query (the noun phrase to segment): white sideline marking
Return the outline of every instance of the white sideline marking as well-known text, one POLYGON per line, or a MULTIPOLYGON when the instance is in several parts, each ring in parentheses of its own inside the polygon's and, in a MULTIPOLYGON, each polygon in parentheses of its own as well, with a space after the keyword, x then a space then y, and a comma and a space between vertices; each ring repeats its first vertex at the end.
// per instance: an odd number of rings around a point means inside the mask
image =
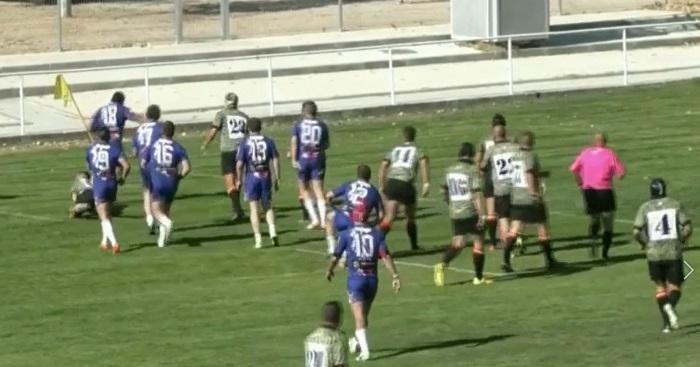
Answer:
POLYGON ((4 215, 14 217, 27 219, 31 219, 39 221, 54 222, 62 222, 62 220, 55 218, 43 216, 32 215, 19 212, 9 212, 0 210, 0 215, 4 215))
MULTIPOLYGON (((583 217, 588 215, 582 214, 568 213, 564 212, 554 211, 549 211, 550 214, 558 215, 558 216, 579 217, 583 217)), ((620 223, 630 224, 634 224, 633 220, 615 218, 614 221, 620 223)))
MULTIPOLYGON (((421 268, 433 270, 433 266, 419 263, 411 262, 396 260, 394 264, 400 265, 421 268)), ((322 251, 307 249, 295 249, 295 251, 305 253, 323 255, 327 255, 327 253, 322 251)), ((470 269, 464 269, 452 267, 448 267, 447 269, 456 272, 461 273, 465 273, 474 274, 475 272, 470 269)), ((505 276, 511 274, 499 273, 485 272, 483 274, 493 276, 505 276)))
POLYGON ((191 173, 190 176, 197 177, 216 178, 220 179, 224 176, 220 175, 211 174, 199 173, 191 173))

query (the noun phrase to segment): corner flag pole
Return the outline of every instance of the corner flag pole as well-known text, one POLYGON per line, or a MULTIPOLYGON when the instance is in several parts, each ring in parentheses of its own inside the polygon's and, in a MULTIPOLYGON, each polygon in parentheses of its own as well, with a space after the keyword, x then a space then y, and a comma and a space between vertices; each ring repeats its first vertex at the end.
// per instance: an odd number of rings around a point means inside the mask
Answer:
POLYGON ((69 98, 76 110, 80 120, 84 127, 88 136, 89 140, 92 141, 93 139, 92 135, 83 115, 68 84, 62 74, 56 76, 54 88, 54 99, 63 99, 64 103, 64 108, 69 104, 69 98))

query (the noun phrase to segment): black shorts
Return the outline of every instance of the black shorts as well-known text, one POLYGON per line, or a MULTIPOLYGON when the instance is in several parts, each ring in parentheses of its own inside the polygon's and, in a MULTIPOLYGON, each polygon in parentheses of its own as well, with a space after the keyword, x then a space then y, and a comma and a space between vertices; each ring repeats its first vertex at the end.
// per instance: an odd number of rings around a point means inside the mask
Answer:
POLYGON ((453 236, 461 236, 469 234, 472 235, 480 235, 483 231, 478 227, 479 217, 471 217, 473 218, 453 219, 451 220, 453 236))
POLYGON ((538 204, 524 205, 511 205, 511 219, 519 221, 525 223, 532 223, 539 224, 547 222, 547 213, 546 206, 542 203, 536 203, 538 204))
POLYGON ((76 195, 76 199, 75 203, 78 204, 87 204, 91 206, 92 207, 94 207, 94 194, 92 189, 88 189, 76 195))
POLYGON ((682 259, 677 260, 648 261, 649 273, 651 280, 655 282, 666 283, 670 283, 676 285, 681 285, 684 280, 684 264, 682 259))
POLYGON ((584 189, 583 194, 586 207, 586 213, 589 215, 595 215, 607 212, 614 212, 616 209, 615 195, 613 190, 584 189))
POLYGON ((415 188, 413 184, 409 182, 393 179, 388 179, 385 185, 383 192, 388 200, 396 201, 404 205, 414 205, 416 202, 416 192, 415 188))
POLYGON ((221 169, 222 175, 232 174, 236 175, 236 150, 228 152, 221 152, 221 169))
POLYGON ((510 195, 503 195, 501 196, 495 196, 495 211, 498 218, 511 218, 511 199, 510 195))
POLYGON ((488 173, 484 173, 483 180, 483 187, 482 191, 485 198, 490 198, 495 196, 494 192, 494 188, 492 179, 491 174, 487 172, 488 173))

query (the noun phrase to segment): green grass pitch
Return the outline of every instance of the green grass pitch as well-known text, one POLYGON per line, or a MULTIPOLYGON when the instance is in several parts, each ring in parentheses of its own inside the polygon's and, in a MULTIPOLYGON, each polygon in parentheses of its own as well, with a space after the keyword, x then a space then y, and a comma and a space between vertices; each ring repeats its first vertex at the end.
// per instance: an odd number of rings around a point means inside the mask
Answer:
MULTIPOLYGON (((683 330, 663 336, 643 253, 631 239, 631 220, 638 205, 648 197, 648 177, 661 176, 668 180, 670 195, 684 202, 694 216, 700 206, 698 164, 699 82, 684 82, 664 85, 482 103, 457 110, 428 109, 421 113, 335 121, 331 126, 332 140, 327 181, 328 188, 353 177, 355 164, 369 163, 375 171, 385 152, 400 140, 398 128, 413 123, 418 129, 418 143, 431 157, 433 191, 428 199, 420 201, 419 239, 427 254, 400 253, 408 247, 402 221, 397 223, 389 237, 389 247, 397 254, 404 287, 398 296, 390 292, 390 279, 382 272, 379 292, 370 320, 369 338, 374 358, 367 366, 700 366, 697 338, 700 331, 700 273, 688 278, 679 308, 683 330), (515 270, 529 271, 518 278, 500 279, 490 286, 472 287, 469 272, 449 271, 447 281, 454 284, 440 289, 433 286, 431 268, 451 236, 447 210, 437 191, 445 167, 453 161, 460 141, 476 141, 486 134, 489 118, 495 111, 506 115, 511 133, 530 129, 537 134, 537 149, 544 169, 551 171, 547 193, 556 257, 568 264, 564 271, 550 275, 539 271, 544 262, 536 246, 514 261, 515 270), (575 155, 598 129, 608 132, 612 144, 628 167, 628 177, 617 185, 619 208, 613 259, 606 267, 588 257, 581 197, 567 169, 575 155)), ((0 153, 0 366, 302 366, 302 340, 317 324, 319 306, 326 300, 345 300, 344 271, 330 284, 322 277, 326 260, 315 252, 325 250, 324 234, 302 230, 297 209, 295 179, 287 160, 283 164, 283 184, 275 199, 283 247, 254 250, 249 225, 226 225, 231 210, 222 189, 215 146, 206 157, 199 154, 200 135, 179 138, 189 150, 195 171, 183 183, 173 209, 175 231, 172 245, 164 250, 154 247, 155 238, 145 235, 136 173, 120 191, 119 200, 128 207, 113 223, 125 252, 117 257, 98 251, 100 229, 97 220, 67 220, 68 191, 74 172, 83 168, 83 148, 0 153)), ((288 147, 287 125, 267 127, 283 152, 288 147)), ((500 252, 488 253, 486 271, 499 273, 500 252)), ((697 240, 686 251, 686 260, 700 268, 697 240)), ((452 265, 465 271, 471 268, 471 257, 465 252, 452 265)), ((352 319, 346 307, 344 331, 352 333, 352 319)))

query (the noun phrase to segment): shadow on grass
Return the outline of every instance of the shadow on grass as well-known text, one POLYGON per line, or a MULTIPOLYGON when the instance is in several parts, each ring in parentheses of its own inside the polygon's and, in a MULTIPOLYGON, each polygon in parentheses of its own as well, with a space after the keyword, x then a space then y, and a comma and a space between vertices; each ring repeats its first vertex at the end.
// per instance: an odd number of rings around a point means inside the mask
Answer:
POLYGON ((513 334, 503 334, 499 335, 493 335, 482 338, 463 338, 430 343, 423 344, 401 348, 395 348, 379 349, 374 352, 380 353, 380 355, 371 359, 373 360, 378 360, 390 358, 408 354, 431 350, 444 349, 459 347, 467 347, 472 348, 495 342, 501 341, 516 336, 513 334), (383 352, 388 352, 387 354, 383 354, 383 352))
MULTIPOLYGON (((226 234, 228 235, 223 235, 203 237, 186 237, 176 238, 167 245, 170 246, 179 246, 200 247, 209 242, 232 241, 241 241, 235 244, 243 243, 252 245, 254 240, 252 234, 226 234)), ((152 241, 139 243, 131 245, 126 249, 121 252, 128 252, 137 251, 145 248, 157 246, 157 236, 154 236, 152 241)), ((292 230, 286 230, 278 232, 280 236, 291 231, 292 230)))
POLYGON ((21 197, 18 195, 0 195, 0 200, 2 200, 15 199, 21 197))
POLYGON ((184 200, 197 198, 208 197, 225 197, 227 196, 226 192, 220 191, 219 192, 199 193, 195 193, 178 195, 175 200, 184 200))

